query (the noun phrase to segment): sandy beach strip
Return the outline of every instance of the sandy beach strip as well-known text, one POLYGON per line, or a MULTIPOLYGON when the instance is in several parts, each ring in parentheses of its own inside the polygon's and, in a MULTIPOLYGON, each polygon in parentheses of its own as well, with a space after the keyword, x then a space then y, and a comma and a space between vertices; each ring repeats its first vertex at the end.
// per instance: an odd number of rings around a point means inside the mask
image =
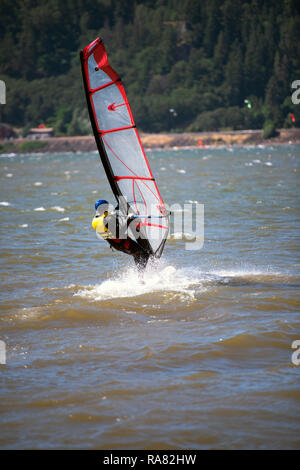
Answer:
MULTIPOLYGON (((141 140, 145 149, 155 149, 182 148, 195 147, 202 148, 224 146, 265 145, 296 144, 300 144, 300 129, 279 129, 277 137, 270 139, 263 139, 261 130, 249 130, 233 131, 188 133, 140 133, 141 140)), ((95 142, 94 136, 75 136, 71 137, 53 137, 47 140, 39 141, 43 142, 39 148, 37 140, 34 148, 29 146, 24 149, 24 143, 33 142, 27 139, 21 138, 8 141, 0 141, 2 148, 2 152, 27 153, 52 153, 75 152, 89 152, 97 150, 95 142)))

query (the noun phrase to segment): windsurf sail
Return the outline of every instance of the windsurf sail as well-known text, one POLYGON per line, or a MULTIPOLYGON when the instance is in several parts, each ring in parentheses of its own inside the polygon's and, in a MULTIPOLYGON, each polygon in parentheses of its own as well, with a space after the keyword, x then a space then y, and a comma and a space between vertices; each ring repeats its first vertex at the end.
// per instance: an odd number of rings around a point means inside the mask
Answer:
POLYGON ((162 253, 168 232, 169 217, 146 156, 136 127, 125 90, 120 77, 109 64, 106 51, 102 40, 98 38, 80 52, 83 79, 90 118, 98 150, 111 188, 117 200, 126 200, 127 211, 134 214, 141 219, 139 237, 133 235, 138 244, 150 255, 160 257, 162 253))

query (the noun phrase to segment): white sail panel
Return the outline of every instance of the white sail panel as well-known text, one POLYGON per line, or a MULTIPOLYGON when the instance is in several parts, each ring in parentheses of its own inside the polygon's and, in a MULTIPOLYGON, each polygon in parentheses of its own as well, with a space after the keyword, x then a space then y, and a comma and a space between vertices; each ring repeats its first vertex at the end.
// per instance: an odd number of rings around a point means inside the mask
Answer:
POLYGON ((137 137, 135 129, 127 129, 122 131, 107 133, 102 137, 110 164, 113 170, 115 176, 131 176, 153 178, 145 159, 137 137))
POLYGON ((161 207, 161 202, 158 194, 157 193, 155 182, 150 180, 139 180, 129 178, 131 179, 121 179, 117 182, 122 194, 126 194, 127 199, 136 214, 140 213, 146 216, 154 215, 155 216, 159 216, 163 215, 159 212, 159 208, 157 206, 161 207), (138 203, 138 206, 135 204, 138 203))
POLYGON ((127 106, 125 99, 119 88, 115 83, 92 94, 91 97, 94 107, 99 130, 104 131, 126 127, 133 125, 127 106))
POLYGON ((111 82, 112 82, 112 78, 99 68, 98 67, 97 63, 92 53, 88 59, 88 74, 89 78, 90 86, 91 89, 95 89, 99 87, 103 86, 111 82))

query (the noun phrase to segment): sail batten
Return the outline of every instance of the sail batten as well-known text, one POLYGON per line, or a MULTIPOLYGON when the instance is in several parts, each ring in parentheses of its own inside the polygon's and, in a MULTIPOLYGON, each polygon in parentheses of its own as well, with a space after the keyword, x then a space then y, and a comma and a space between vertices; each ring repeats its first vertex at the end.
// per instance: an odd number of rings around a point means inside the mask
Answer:
POLYGON ((155 181, 155 178, 146 177, 136 176, 113 176, 114 180, 118 181, 122 179, 135 179, 144 180, 155 181))
POLYGON ((120 131, 131 129, 135 128, 137 126, 133 125, 132 126, 128 126, 112 129, 104 131, 99 131, 99 133, 101 136, 109 133, 120 131))
POLYGON ((82 72, 90 118, 100 156, 111 188, 117 199, 121 196, 126 198, 128 209, 136 215, 141 214, 141 229, 140 238, 136 240, 145 251, 158 257, 161 255, 168 232, 168 218, 166 210, 141 142, 122 81, 119 76, 109 64, 106 51, 102 41, 99 37, 85 48, 81 53, 82 72), (162 223, 152 223, 151 218, 162 218, 162 223))

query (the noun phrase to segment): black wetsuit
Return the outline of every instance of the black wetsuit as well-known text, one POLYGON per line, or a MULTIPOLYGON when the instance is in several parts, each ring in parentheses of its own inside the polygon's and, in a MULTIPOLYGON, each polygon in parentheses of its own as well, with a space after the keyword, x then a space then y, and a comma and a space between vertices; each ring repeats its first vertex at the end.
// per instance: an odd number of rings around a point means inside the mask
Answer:
MULTIPOLYGON (((129 216, 125 218, 123 224, 120 224, 120 220, 116 212, 107 216, 105 225, 109 230, 112 225, 117 229, 112 231, 111 231, 113 236, 106 238, 106 240, 112 248, 130 255, 132 255, 136 264, 139 269, 144 269, 146 266, 150 256, 150 253, 141 247, 137 242, 133 240, 127 235, 127 237, 123 234, 127 233, 127 229, 129 225, 133 220, 133 218, 129 216), (126 232, 124 231, 126 228, 126 232)), ((137 219, 137 226, 139 222, 137 219)))
POLYGON ((135 262, 138 267, 142 269, 146 267, 148 261, 150 256, 150 254, 142 250, 138 244, 130 238, 128 236, 127 239, 107 239, 107 240, 111 247, 117 250, 133 256, 135 262))

